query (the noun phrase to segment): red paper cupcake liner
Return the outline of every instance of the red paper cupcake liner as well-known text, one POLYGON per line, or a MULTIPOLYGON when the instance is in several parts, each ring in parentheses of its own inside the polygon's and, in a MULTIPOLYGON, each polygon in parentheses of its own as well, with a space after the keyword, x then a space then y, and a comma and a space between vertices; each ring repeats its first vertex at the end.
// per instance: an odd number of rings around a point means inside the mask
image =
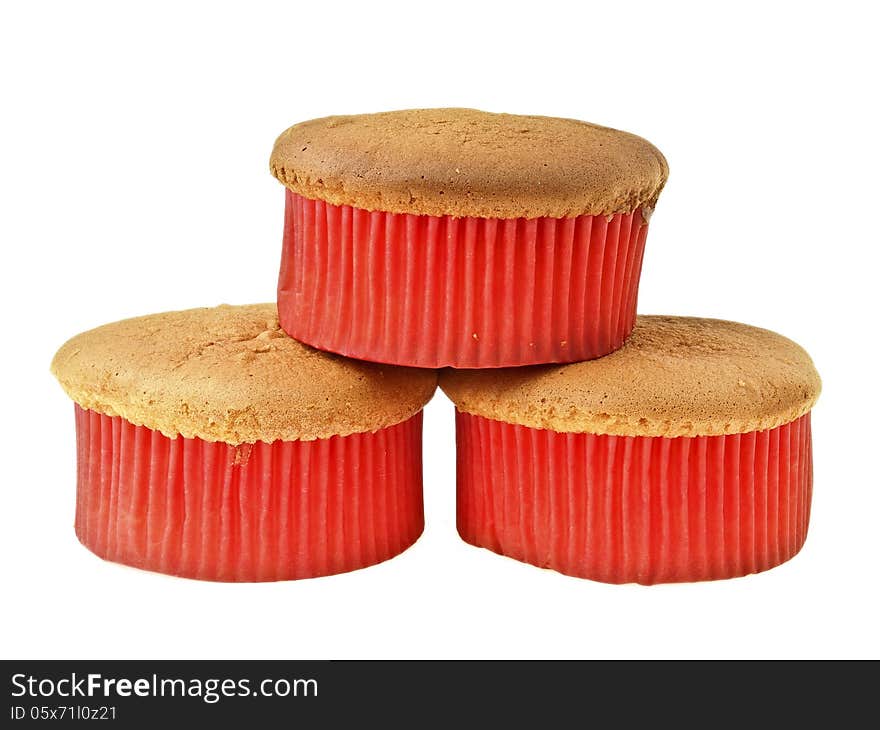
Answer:
POLYGON ((809 414, 775 429, 733 435, 677 438, 617 436, 563 433, 520 426, 457 412, 457 517, 460 536, 467 542, 522 561, 578 577, 613 583, 635 582, 645 584, 729 578, 767 570, 793 557, 801 548, 807 535, 812 489, 812 452, 809 414))
POLYGON ((634 327, 637 295, 647 228, 639 210, 627 215, 524 219, 461 218, 375 212, 305 198, 287 190, 283 249, 278 291, 280 325, 293 337, 318 348, 361 359, 421 367, 485 368, 592 359, 618 349, 634 327))
POLYGON ((280 441, 236 446, 187 438, 169 438, 156 431, 76 406, 78 468, 75 531, 81 542, 100 557, 140 568, 186 577, 222 581, 270 581, 314 577, 354 570, 389 559, 413 544, 423 531, 421 441, 422 413, 396 425, 374 432, 310 441, 280 441))

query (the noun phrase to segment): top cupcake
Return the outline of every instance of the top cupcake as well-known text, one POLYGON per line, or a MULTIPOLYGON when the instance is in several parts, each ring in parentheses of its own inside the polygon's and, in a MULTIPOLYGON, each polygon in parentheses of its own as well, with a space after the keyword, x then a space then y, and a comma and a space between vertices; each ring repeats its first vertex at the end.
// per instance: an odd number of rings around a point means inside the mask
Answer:
POLYGON ((637 135, 572 119, 491 113, 470 109, 450 108, 407 110, 347 116, 333 116, 303 122, 288 128, 275 142, 270 164, 273 175, 294 192, 308 198, 370 210, 438 216, 494 218, 552 218, 630 213, 638 208, 652 209, 669 175, 666 160, 656 147, 637 135))

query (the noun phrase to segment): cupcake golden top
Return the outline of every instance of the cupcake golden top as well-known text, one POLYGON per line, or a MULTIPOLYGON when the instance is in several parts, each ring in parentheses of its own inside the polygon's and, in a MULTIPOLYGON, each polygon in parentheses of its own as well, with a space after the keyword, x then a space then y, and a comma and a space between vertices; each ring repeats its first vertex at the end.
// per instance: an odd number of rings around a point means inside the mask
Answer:
POLYGON ((58 350, 50 368, 70 397, 82 407, 155 429, 172 438, 178 435, 234 444, 281 440, 307 440, 376 430, 401 422, 418 412, 434 393, 437 375, 432 371, 359 362, 319 351, 290 338, 279 327, 275 304, 192 309, 152 315, 111 323, 75 336, 58 350))
POLYGON ((337 205, 348 205, 369 210, 442 216, 501 218, 567 217, 631 212, 641 206, 652 208, 669 174, 665 158, 650 142, 632 134, 571 119, 491 113, 470 109, 448 108, 408 110, 348 116, 334 116, 302 122, 284 131, 275 143, 270 162, 272 174, 295 193, 337 205))
POLYGON ((439 384, 461 411, 502 421, 561 432, 668 437, 732 434, 768 429, 793 421, 810 410, 819 396, 821 381, 808 354, 796 343, 773 332, 733 322, 688 317, 640 316, 629 340, 619 351, 600 359, 572 364, 476 371, 443 371, 439 384))

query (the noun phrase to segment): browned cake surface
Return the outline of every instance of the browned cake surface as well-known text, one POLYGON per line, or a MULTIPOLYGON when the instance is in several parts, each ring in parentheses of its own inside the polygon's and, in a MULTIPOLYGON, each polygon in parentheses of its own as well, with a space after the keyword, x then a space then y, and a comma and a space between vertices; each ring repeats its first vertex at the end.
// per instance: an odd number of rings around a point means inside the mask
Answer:
POLYGON ((669 173, 664 156, 650 142, 632 134, 576 120, 549 117, 496 114, 469 109, 449 108, 445 109, 419 109, 350 116, 333 116, 300 123, 283 132, 276 142, 269 162, 273 175, 293 191, 309 198, 366 209, 402 213, 497 218, 567 217, 631 212, 640 206, 653 207, 669 173))
POLYGON ((283 440, 305 440, 377 430, 400 422, 417 413, 435 392, 436 372, 432 371, 365 363, 322 352, 289 338, 279 327, 275 304, 193 309, 157 314, 111 323, 75 336, 58 350, 50 368, 70 397, 82 407, 158 430, 169 437, 182 436, 231 443, 283 440))
POLYGON ((670 437, 741 433, 772 428, 794 420, 813 408, 822 384, 809 356, 798 344, 774 332, 733 322, 688 317, 640 316, 632 336, 620 350, 603 358, 574 364, 473 371, 443 370, 439 384, 461 411, 502 421, 561 432, 670 437))

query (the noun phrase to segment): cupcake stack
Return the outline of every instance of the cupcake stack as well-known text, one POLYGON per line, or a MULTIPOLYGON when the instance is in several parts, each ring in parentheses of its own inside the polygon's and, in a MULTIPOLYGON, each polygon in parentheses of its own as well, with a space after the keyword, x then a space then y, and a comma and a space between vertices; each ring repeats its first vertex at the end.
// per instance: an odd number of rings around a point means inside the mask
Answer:
POLYGON ((773 332, 733 322, 674 316, 637 316, 637 294, 649 221, 669 170, 657 148, 635 135, 574 120, 489 113, 466 109, 428 109, 317 119, 292 126, 275 141, 270 170, 285 187, 285 217, 277 304, 176 311, 109 324, 76 336, 59 349, 51 368, 75 404, 78 454, 76 534, 88 549, 109 560, 179 576, 224 581, 261 581, 313 577, 361 568, 395 556, 414 542, 423 530, 421 412, 438 384, 456 405, 458 531, 467 543, 568 575, 614 583, 660 583, 728 578, 770 569, 797 554, 807 535, 812 487, 810 415, 821 385, 810 358, 797 344, 773 332))

